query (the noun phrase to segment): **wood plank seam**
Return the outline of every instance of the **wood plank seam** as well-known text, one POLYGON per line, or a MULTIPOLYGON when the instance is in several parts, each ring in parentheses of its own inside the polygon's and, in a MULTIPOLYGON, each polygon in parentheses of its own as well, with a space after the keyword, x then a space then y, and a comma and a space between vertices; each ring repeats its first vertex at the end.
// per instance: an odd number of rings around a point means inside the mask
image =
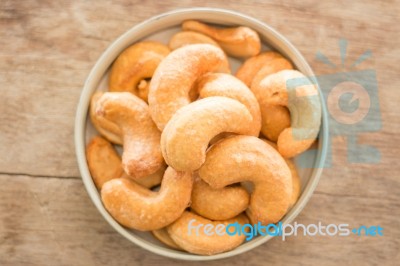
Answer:
POLYGON ((36 175, 24 173, 16 173, 4 172, 0 172, 0 175, 20 176, 25 176, 35 178, 49 178, 66 179, 81 179, 81 177, 77 176, 59 176, 41 175, 36 175))

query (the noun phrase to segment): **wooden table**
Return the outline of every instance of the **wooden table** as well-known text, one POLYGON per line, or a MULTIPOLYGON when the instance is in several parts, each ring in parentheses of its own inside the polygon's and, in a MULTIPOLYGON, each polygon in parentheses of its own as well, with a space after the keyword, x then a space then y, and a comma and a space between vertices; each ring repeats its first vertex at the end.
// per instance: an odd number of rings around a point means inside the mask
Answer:
POLYGON ((292 237, 284 241, 275 239, 249 252, 227 260, 211 262, 209 264, 247 265, 400 265, 400 251, 400 188, 398 155, 400 151, 399 121, 400 83, 399 1, 282 1, 278 3, 271 1, 245 1, 239 3, 208 1, 174 1, 158 3, 120 0, 115 1, 1 1, 0 6, 0 197, 0 265, 186 265, 190 263, 160 257, 135 246, 117 233, 104 221, 91 202, 80 179, 73 142, 75 112, 84 81, 98 57, 116 38, 134 25, 154 15, 178 8, 198 6, 219 7, 240 11, 266 22, 283 34, 302 52, 317 74, 330 73, 344 69, 330 69, 315 58, 317 51, 323 52, 333 63, 340 65, 339 38, 348 39, 347 63, 353 62, 365 51, 370 49, 374 56, 360 65, 360 69, 372 68, 376 71, 379 93, 382 128, 379 132, 360 133, 359 138, 360 143, 373 145, 381 152, 381 161, 376 164, 352 164, 346 160, 346 135, 333 138, 333 166, 325 170, 314 196, 296 220, 302 223, 347 223, 351 225, 381 225, 384 229, 384 236, 378 237, 303 237, 292 237))

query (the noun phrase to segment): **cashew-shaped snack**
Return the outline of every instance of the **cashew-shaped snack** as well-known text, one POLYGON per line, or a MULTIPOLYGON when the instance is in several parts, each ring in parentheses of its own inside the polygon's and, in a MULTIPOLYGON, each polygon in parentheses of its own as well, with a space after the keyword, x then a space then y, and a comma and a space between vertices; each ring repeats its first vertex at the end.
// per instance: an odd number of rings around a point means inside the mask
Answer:
POLYGON ((251 135, 253 131, 251 127, 253 121, 250 113, 246 107, 238 101, 225 97, 215 96, 201 99, 181 108, 171 119, 162 133, 161 140, 161 147, 164 158, 168 165, 172 166, 174 169, 182 171, 195 171, 204 163, 206 155, 206 150, 211 139, 222 132, 228 132, 247 135, 251 135))
POLYGON ((241 81, 235 77, 229 74, 221 73, 207 73, 198 79, 197 84, 197 89, 201 98, 216 96, 222 96, 234 99, 240 102, 246 106, 251 114, 253 118, 253 122, 251 128, 254 130, 252 135, 257 136, 259 135, 261 127, 261 115, 260 108, 258 102, 256 98, 249 88, 241 81))
POLYGON ((198 171, 199 176, 212 187, 217 189, 222 188, 228 185, 244 181, 251 181, 254 185, 254 190, 251 195, 249 207, 246 212, 253 223, 261 222, 263 224, 276 223, 285 215, 290 205, 292 194, 292 179, 290 171, 286 163, 280 154, 272 147, 260 139, 252 136, 232 136, 222 140, 214 145, 208 150, 206 160, 202 167, 198 171))
POLYGON ((122 135, 120 128, 114 123, 97 114, 96 111, 96 106, 97 102, 104 93, 105 92, 97 92, 92 96, 90 104, 90 118, 92 123, 98 132, 109 141, 115 144, 122 145, 123 141, 122 142, 121 133, 122 135))
POLYGON ((151 231, 154 237, 167 246, 174 249, 179 250, 184 250, 178 246, 170 236, 168 232, 166 227, 160 229, 151 231))
MULTIPOLYGON (((138 87, 139 89, 138 96, 143 99, 147 102, 148 100, 148 95, 150 86, 150 82, 145 80, 143 80, 139 83, 138 87)), ((190 90, 189 95, 190 101, 195 101, 198 97, 198 93, 195 86, 190 90)))
MULTIPOLYGON (((271 140, 276 142, 281 132, 286 128, 290 127, 290 115, 289 111, 286 107, 282 106, 274 105, 270 105, 265 103, 260 106, 262 118, 262 124, 261 131, 264 136, 271 140)), ((289 69, 293 69, 292 64, 286 59, 282 57, 276 57, 268 61, 257 73, 254 77, 251 84, 257 84, 268 75, 284 70, 289 69)))
MULTIPOLYGON (((258 84, 262 79, 271 74, 287 69, 293 69, 292 64, 278 53, 272 51, 268 51, 254 57, 250 58, 244 62, 237 72, 236 76, 251 88, 253 83, 258 84)), ((260 107, 262 118, 262 124, 261 131, 264 136, 273 141, 277 141, 279 135, 284 129, 290 127, 290 114, 287 108, 283 106, 274 106, 263 103, 260 107)))
POLYGON ((124 171, 130 176, 135 179, 147 176, 157 171, 164 163, 160 148, 160 140, 161 134, 152 120, 150 116, 147 104, 141 99, 129 92, 108 92, 103 94, 97 102, 96 107, 96 114, 117 125, 121 131, 123 142, 123 146, 122 163, 124 171))
POLYGON ((265 104, 260 105, 262 117, 262 125, 261 130, 262 134, 270 140, 276 142, 284 129, 289 128, 291 124, 290 114, 289 109, 283 106, 265 104))
MULTIPOLYGON (((167 227, 168 232, 171 238, 183 249, 191 253, 202 255, 211 255, 220 253, 234 249, 245 241, 246 236, 243 234, 238 234, 230 235, 226 233, 225 228, 230 224, 237 223, 241 225, 247 224, 249 220, 243 213, 231 219, 220 221, 213 221, 188 211, 185 211, 179 219, 167 227), (205 226, 213 228, 215 232, 205 233, 205 226)), ((228 228, 229 232, 233 231, 228 228)))
POLYGON ((137 96, 142 99, 146 102, 148 102, 148 96, 150 84, 150 80, 146 79, 142 79, 137 86, 138 90, 137 92, 137 96))
POLYGON ((263 79, 257 84, 253 84, 252 89, 258 100, 261 106, 265 104, 288 107, 291 117, 291 127, 284 129, 278 138, 277 144, 279 153, 286 158, 291 158, 303 152, 309 148, 316 139, 318 135, 321 122, 321 105, 317 89, 307 78, 304 74, 296 70, 282 70, 282 71, 269 75, 263 79), (291 82, 294 84, 287 86, 291 82))
MULTIPOLYGON (((293 159, 285 159, 285 161, 287 164, 290 170, 292 178, 292 187, 293 191, 292 192, 292 196, 290 204, 290 208, 291 207, 296 203, 298 198, 299 198, 301 191, 301 183, 300 178, 297 171, 296 166, 292 160, 293 159)), ((270 145, 276 150, 278 149, 276 143, 273 142, 265 139, 261 139, 270 145)))
POLYGON ((219 45, 211 38, 203 34, 197 32, 191 31, 182 31, 173 35, 169 42, 169 47, 171 50, 175 50, 183 46, 193 44, 205 43, 213 45, 217 47, 219 47, 219 45))
POLYGON ((104 205, 108 212, 121 224, 129 228, 144 231, 156 230, 167 226, 180 217, 189 204, 192 189, 193 179, 191 172, 179 172, 168 166, 162 181, 160 190, 156 192, 147 189, 126 178, 113 179, 105 183, 101 191, 101 197, 104 205))
POLYGON ((155 70, 162 60, 169 54, 170 50, 167 46, 161 43, 153 41, 143 41, 134 44, 125 49, 116 59, 111 68, 109 79, 109 91, 114 92, 130 92, 138 96, 147 102, 146 86, 138 86, 143 80, 151 78, 155 70))
POLYGON ((266 51, 255 56, 248 58, 240 67, 237 71, 236 76, 238 78, 244 82, 248 87, 250 87, 254 78, 259 71, 265 66, 269 64, 273 59, 279 58, 283 58, 282 55, 276 52, 272 51, 266 51))
MULTIPOLYGON (((163 176, 167 167, 166 163, 165 165, 164 163, 157 171, 147 176, 137 179, 133 180, 137 183, 141 185, 146 188, 152 188, 161 184, 163 176)), ((124 174, 126 175, 122 176, 128 178, 133 179, 125 173, 124 174)))
POLYGON ((182 29, 187 30, 199 32, 208 36, 214 39, 222 48, 227 54, 236 57, 248 57, 257 55, 261 50, 261 42, 258 33, 250 28, 244 26, 225 28, 216 28, 200 22, 192 20, 189 20, 182 23, 182 29))
POLYGON ((206 218, 213 220, 224 220, 233 218, 246 210, 249 204, 250 196, 246 189, 240 185, 234 185, 219 189, 215 189, 210 186, 200 178, 196 176, 193 186, 191 201, 191 209, 198 214, 206 218))
POLYGON ((258 84, 260 83, 260 81, 269 75, 276 73, 283 70, 292 70, 293 66, 290 61, 282 57, 277 57, 269 60, 265 65, 261 67, 259 71, 256 73, 251 82, 251 86, 248 87, 251 88, 253 83, 258 84))
MULTIPOLYGON (((97 188, 101 189, 104 183, 112 179, 119 178, 131 178, 124 171, 122 167, 122 163, 120 157, 110 142, 100 136, 96 136, 91 140, 87 146, 86 151, 86 156, 89 169, 94 182, 97 188)), ((135 182, 147 188, 151 188, 160 184, 166 168, 166 165, 164 164, 154 173, 148 176, 143 177, 135 180, 135 182)))
POLYGON ((171 52, 160 64, 156 70, 150 84, 149 99, 149 106, 151 115, 158 128, 162 130, 177 110, 188 104, 192 101, 189 95, 192 88, 198 77, 208 72, 229 72, 229 64, 223 51, 219 48, 209 44, 195 44, 184 46, 171 52))
POLYGON ((89 170, 95 184, 98 189, 101 189, 104 183, 112 179, 121 177, 124 173, 122 166, 120 157, 112 146, 110 142, 99 136, 96 136, 91 140, 87 146, 86 151, 86 156, 89 170))

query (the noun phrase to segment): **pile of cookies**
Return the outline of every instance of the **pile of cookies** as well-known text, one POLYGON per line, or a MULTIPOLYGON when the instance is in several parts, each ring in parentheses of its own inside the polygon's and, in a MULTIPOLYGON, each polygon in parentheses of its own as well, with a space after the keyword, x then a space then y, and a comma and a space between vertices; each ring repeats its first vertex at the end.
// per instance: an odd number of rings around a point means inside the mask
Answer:
POLYGON ((245 241, 245 235, 209 235, 201 231, 196 233, 190 232, 190 226, 204 224, 259 223, 265 225, 279 222, 300 195, 300 181, 291 158, 307 150, 317 139, 321 121, 321 107, 317 90, 302 73, 293 69, 293 65, 279 53, 272 51, 261 52, 261 43, 257 32, 247 27, 216 28, 197 21, 185 21, 182 25, 182 31, 172 37, 168 46, 154 41, 144 41, 136 43, 124 50, 113 63, 109 76, 109 92, 97 92, 92 96, 90 110, 91 121, 101 136, 94 137, 87 146, 86 151, 88 165, 94 182, 100 192, 104 206, 114 219, 127 228, 152 232, 155 237, 170 247, 196 254, 209 255, 224 252, 235 248, 245 241), (228 56, 245 59, 235 76, 231 74, 228 56), (122 145, 122 156, 115 150, 115 145, 122 145), (288 86, 289 82, 295 80, 302 81, 295 86, 288 86), (253 188, 244 187, 243 182, 250 182, 253 188))

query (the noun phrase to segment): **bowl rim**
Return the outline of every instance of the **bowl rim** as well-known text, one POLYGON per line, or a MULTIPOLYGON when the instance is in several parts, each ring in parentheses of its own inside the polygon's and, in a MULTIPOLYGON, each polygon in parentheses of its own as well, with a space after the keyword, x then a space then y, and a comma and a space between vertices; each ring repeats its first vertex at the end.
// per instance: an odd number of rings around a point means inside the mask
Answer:
MULTIPOLYGON (((296 66, 301 65, 303 73, 310 77, 315 76, 310 66, 298 50, 282 35, 265 23, 249 16, 235 11, 218 8, 199 7, 195 8, 189 8, 177 9, 154 16, 134 26, 119 37, 104 51, 91 70, 84 84, 76 111, 74 140, 78 165, 82 180, 87 191, 94 205, 106 221, 119 233, 130 241, 143 248, 156 254, 175 259, 197 261, 206 261, 227 258, 246 252, 270 240, 272 236, 259 237, 253 240, 243 244, 235 249, 219 254, 208 256, 197 255, 174 250, 155 245, 137 236, 130 234, 128 230, 115 221, 106 210, 103 205, 97 190, 94 184, 87 165, 85 151, 86 147, 85 140, 85 136, 86 122, 88 118, 88 111, 90 99, 104 74, 121 50, 121 47, 126 47, 133 42, 131 39, 132 35, 160 22, 169 17, 183 15, 199 15, 212 14, 220 16, 224 16, 238 19, 268 32, 268 38, 273 38, 275 41, 284 45, 285 49, 294 54, 290 58, 296 66), (295 56, 296 60, 292 60, 295 56)), ((320 91, 319 95, 322 107, 322 121, 319 136, 318 149, 314 166, 312 173, 300 197, 296 203, 282 220, 283 225, 289 223, 300 213, 307 203, 312 195, 318 183, 321 176, 326 158, 328 143, 328 120, 327 111, 323 97, 322 92, 320 91)), ((283 47, 273 47, 284 53, 287 52, 279 50, 283 47)), ((317 84, 317 79, 313 81, 317 84)))

